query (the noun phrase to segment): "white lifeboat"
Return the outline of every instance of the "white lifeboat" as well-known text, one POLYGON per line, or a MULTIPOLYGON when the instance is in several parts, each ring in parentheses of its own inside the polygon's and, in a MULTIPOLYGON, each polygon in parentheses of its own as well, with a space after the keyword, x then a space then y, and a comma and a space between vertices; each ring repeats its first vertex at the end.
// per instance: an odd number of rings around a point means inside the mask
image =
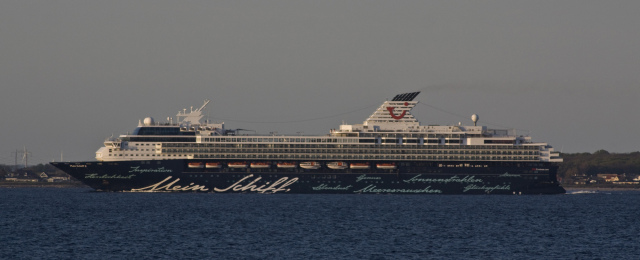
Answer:
POLYGON ((247 167, 247 163, 245 162, 229 162, 228 165, 229 168, 245 168, 247 167))
POLYGON ((205 165, 206 168, 221 168, 221 163, 217 162, 207 162, 205 165))
POLYGON ((351 169, 369 169, 369 163, 351 163, 350 166, 351 169))
POLYGON ((301 164, 300 162, 300 167, 306 169, 318 169, 320 168, 320 164, 317 162, 302 162, 301 164))
POLYGON ((328 164, 327 165, 328 168, 336 170, 345 169, 347 168, 347 163, 343 162, 332 162, 328 164))
POLYGON ((204 163, 200 162, 192 162, 188 163, 188 168, 204 168, 204 163))
POLYGON ((267 162, 254 162, 250 164, 250 167, 253 168, 269 168, 270 166, 271 165, 267 162))
POLYGON ((376 164, 376 166, 378 169, 396 169, 397 167, 395 163, 380 163, 376 164))
POLYGON ((277 167, 280 168, 286 168, 290 169, 292 168, 296 168, 296 164, 292 162, 284 162, 280 163, 277 163, 277 167))

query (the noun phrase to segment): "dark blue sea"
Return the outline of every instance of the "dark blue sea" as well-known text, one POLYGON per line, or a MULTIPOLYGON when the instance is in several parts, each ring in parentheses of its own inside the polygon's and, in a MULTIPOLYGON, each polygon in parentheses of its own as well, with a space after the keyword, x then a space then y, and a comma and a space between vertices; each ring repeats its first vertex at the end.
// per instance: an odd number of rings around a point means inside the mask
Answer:
POLYGON ((0 188, 0 259, 335 259, 637 259, 640 255, 640 191, 613 191, 544 196, 508 196, 374 195, 210 194, 130 193, 98 193, 86 189, 0 188))

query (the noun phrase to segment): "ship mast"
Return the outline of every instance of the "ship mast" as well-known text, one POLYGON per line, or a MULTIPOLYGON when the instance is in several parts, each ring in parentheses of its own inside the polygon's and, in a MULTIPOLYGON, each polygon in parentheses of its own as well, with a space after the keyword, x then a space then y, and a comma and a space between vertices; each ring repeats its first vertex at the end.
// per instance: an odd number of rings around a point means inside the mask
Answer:
POLYGON ((201 107, 193 111, 193 107, 191 108, 190 113, 186 113, 186 109, 183 109, 183 111, 179 111, 177 115, 176 116, 181 125, 199 124, 202 117, 203 117, 202 112, 202 111, 207 105, 210 101, 209 99, 206 99, 201 107))

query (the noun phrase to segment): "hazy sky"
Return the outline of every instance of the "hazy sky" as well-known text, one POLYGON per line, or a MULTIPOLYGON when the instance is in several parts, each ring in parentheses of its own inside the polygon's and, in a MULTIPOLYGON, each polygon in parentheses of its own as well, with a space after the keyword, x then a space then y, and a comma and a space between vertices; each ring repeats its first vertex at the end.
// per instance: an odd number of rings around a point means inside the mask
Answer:
POLYGON ((601 148, 614 152, 640 151, 640 15, 640 1, 559 0, 493 1, 343 1, 292 0, 288 1, 130 1, 46 1, 2 0, 0 4, 0 132, 0 163, 13 164, 12 152, 25 146, 32 154, 29 163, 42 163, 59 159, 62 150, 65 161, 92 160, 105 138, 134 130, 139 120, 151 115, 159 122, 185 108, 199 107, 205 98, 212 99, 207 112, 213 121, 225 121, 227 128, 253 129, 263 134, 274 131, 284 134, 325 134, 342 122, 361 123, 385 100, 399 93, 423 91, 416 99, 422 102, 411 112, 424 124, 471 124, 470 115, 476 113, 480 116, 479 124, 520 129, 532 136, 534 141, 544 141, 565 152, 593 152, 601 148))

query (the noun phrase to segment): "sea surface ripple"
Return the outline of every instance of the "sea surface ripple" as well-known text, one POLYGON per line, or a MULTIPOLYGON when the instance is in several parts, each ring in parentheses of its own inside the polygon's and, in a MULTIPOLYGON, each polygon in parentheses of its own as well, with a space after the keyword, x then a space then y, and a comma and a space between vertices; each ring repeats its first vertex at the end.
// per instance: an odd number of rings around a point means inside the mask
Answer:
POLYGON ((636 259, 640 253, 640 192, 619 191, 543 196, 362 195, 227 194, 111 193, 92 192, 86 189, 0 188, 0 259, 245 259, 636 259))

